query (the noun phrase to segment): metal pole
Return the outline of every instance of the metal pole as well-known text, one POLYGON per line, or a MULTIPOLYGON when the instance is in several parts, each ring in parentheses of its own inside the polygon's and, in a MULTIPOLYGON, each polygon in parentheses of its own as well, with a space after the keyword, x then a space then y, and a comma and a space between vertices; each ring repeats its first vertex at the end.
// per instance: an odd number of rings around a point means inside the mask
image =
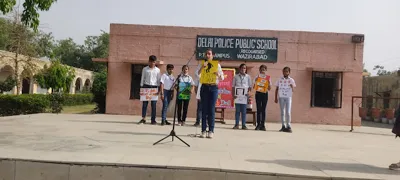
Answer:
POLYGON ((355 129, 353 129, 353 125, 354 119, 353 118, 354 114, 353 109, 354 111, 354 96, 352 96, 351 111, 351 128, 350 132, 351 132, 355 129))

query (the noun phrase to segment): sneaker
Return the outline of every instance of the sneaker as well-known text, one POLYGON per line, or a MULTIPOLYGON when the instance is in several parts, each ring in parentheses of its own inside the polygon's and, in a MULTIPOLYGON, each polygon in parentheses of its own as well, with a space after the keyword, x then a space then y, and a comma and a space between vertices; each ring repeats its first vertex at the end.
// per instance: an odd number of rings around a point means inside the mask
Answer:
POLYGON ((166 124, 165 121, 162 121, 161 126, 164 126, 166 124))
POLYGON ((278 131, 283 132, 286 130, 286 129, 283 125, 282 128, 278 131))
POLYGON ((207 137, 206 136, 206 131, 205 131, 203 132, 202 132, 200 137, 203 138, 207 137))
POLYGON ((209 139, 213 138, 213 134, 215 134, 213 132, 209 132, 207 138, 211 138, 209 139))
POLYGON ((262 127, 261 126, 259 130, 263 131, 267 131, 266 130, 265 126, 262 127))
POLYGON ((193 125, 196 127, 200 126, 200 124, 201 123, 197 122, 193 125))
POLYGON ((138 124, 145 124, 146 122, 147 121, 143 119, 139 121, 138 124))
POLYGON ((152 121, 151 124, 152 125, 157 125, 157 122, 156 121, 152 121))
POLYGON ((232 128, 235 129, 239 129, 239 125, 236 125, 232 128))
POLYGON ((171 125, 171 123, 166 120, 165 121, 165 125, 171 125))
POLYGON ((260 130, 260 126, 258 124, 255 129, 256 130, 260 130))
POLYGON ((181 124, 181 126, 184 126, 185 125, 185 121, 182 121, 181 124))
POLYGON ((247 130, 248 128, 246 126, 242 126, 242 130, 247 130))

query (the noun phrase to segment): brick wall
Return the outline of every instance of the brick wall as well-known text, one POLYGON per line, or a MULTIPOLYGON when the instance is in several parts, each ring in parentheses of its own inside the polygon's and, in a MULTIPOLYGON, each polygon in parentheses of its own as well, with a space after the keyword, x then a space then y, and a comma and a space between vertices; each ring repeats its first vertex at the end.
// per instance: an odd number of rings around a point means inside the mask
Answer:
MULTIPOLYGON (((265 37, 277 37, 279 42, 278 53, 278 62, 274 64, 267 63, 269 73, 272 77, 273 84, 282 75, 281 71, 283 67, 288 66, 292 69, 291 76, 296 80, 297 84, 293 99, 292 112, 292 122, 297 123, 337 124, 346 125, 350 124, 351 100, 351 95, 361 95, 362 79, 363 44, 351 44, 351 34, 284 31, 275 31, 232 29, 199 28, 162 26, 110 24, 110 33, 109 67, 107 96, 107 113, 114 114, 141 114, 141 101, 129 99, 131 78, 131 74, 130 63, 146 63, 150 54, 156 55, 165 64, 175 64, 175 72, 179 73, 181 68, 194 53, 197 35, 238 36, 265 37), (311 84, 311 74, 310 68, 334 71, 345 71, 343 81, 343 103, 341 109, 318 108, 310 108, 311 84)), ((280 121, 280 113, 278 105, 273 102, 274 98, 275 88, 271 89, 267 109, 267 122, 275 122, 280 121)), ((221 61, 222 67, 236 67, 242 63, 246 63, 248 67, 248 72, 253 78, 258 72, 259 62, 229 61, 221 61)), ((190 103, 188 117, 195 117, 196 103, 193 99, 190 103)), ((189 65, 192 77, 198 63, 196 60, 192 60, 189 65)), ((226 115, 228 119, 234 119, 234 112, 229 110, 226 115)), ((158 101, 157 113, 160 117, 162 103, 158 101)), ((166 67, 161 64, 160 69, 164 72, 166 67)), ((356 124, 360 124, 359 118, 355 116, 356 124)))

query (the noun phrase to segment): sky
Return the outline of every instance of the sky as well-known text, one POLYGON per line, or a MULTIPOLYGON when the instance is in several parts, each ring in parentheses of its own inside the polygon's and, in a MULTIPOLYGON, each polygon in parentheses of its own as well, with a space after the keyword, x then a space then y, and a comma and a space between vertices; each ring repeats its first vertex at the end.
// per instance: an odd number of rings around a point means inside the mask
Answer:
POLYGON ((52 32, 56 39, 73 38, 75 42, 82 44, 86 36, 100 34, 102 30, 108 32, 110 23, 161 25, 225 28, 255 29, 272 30, 292 30, 326 32, 353 33, 365 34, 364 58, 365 68, 374 74, 377 71, 372 71, 374 65, 382 65, 387 70, 394 70, 400 68, 400 54, 395 52, 400 46, 400 36, 395 35, 400 31, 400 0, 241 0, 204 0, 198 1, 188 0, 68 0, 58 0, 49 11, 40 13, 40 29, 46 32, 52 32))

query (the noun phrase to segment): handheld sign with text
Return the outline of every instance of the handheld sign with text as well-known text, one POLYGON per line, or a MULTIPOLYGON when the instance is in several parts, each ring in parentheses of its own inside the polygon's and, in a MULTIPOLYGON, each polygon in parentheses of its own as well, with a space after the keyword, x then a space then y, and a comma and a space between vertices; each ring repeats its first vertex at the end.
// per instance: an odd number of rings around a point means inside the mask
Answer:
POLYGON ((255 91, 265 93, 268 91, 270 76, 262 74, 260 74, 257 78, 255 82, 255 91))
MULTIPOLYGON (((218 61, 216 60, 209 60, 207 66, 208 67, 204 67, 201 72, 200 83, 205 84, 216 84, 217 76, 215 74, 218 70, 218 61)), ((205 61, 206 60, 202 60, 201 63, 203 65, 205 61)))
POLYGON ((158 88, 140 88, 140 101, 157 101, 158 99, 158 88))
POLYGON ((283 79, 279 80, 279 87, 278 94, 279 92, 279 97, 286 98, 292 97, 293 91, 292 87, 290 85, 292 84, 290 80, 288 79, 283 79))
POLYGON ((233 78, 235 74, 235 69, 227 68, 222 68, 222 69, 224 76, 224 80, 218 82, 218 97, 216 103, 216 107, 225 108, 230 109, 235 108, 233 94, 235 92, 232 92, 232 84, 233 78))
POLYGON ((238 104, 247 104, 247 97, 248 87, 235 87, 235 97, 236 95, 235 103, 238 104))
POLYGON ((183 100, 189 100, 191 96, 191 84, 187 82, 180 82, 178 86, 179 88, 179 92, 178 99, 183 100))

